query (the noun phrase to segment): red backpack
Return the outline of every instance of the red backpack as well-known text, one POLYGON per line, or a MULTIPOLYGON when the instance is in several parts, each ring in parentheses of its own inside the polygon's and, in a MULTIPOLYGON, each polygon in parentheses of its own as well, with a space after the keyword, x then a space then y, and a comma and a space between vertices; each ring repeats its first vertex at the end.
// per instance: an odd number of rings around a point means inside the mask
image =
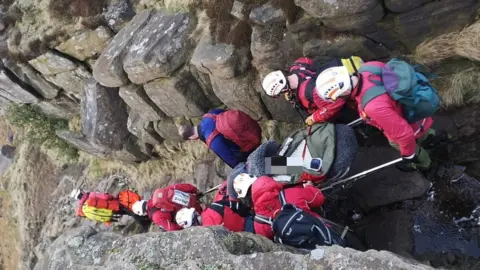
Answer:
POLYGON ((215 122, 216 127, 206 140, 206 144, 210 149, 210 144, 217 135, 222 134, 227 139, 232 141, 239 147, 241 152, 251 152, 261 144, 261 128, 259 124, 247 114, 238 110, 229 110, 222 113, 215 115, 208 113, 203 116, 213 119, 215 122))

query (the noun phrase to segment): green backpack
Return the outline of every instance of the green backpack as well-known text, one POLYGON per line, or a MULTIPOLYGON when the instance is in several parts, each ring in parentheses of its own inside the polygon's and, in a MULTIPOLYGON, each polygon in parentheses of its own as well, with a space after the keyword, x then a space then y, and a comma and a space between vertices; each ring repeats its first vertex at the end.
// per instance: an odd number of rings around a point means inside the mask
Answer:
POLYGON ((293 174, 290 181, 292 184, 297 183, 301 180, 309 180, 314 181, 323 180, 331 168, 335 158, 335 125, 330 123, 317 123, 307 128, 298 130, 292 133, 289 137, 285 139, 278 153, 280 156, 289 157, 297 157, 303 159, 303 174, 293 174))

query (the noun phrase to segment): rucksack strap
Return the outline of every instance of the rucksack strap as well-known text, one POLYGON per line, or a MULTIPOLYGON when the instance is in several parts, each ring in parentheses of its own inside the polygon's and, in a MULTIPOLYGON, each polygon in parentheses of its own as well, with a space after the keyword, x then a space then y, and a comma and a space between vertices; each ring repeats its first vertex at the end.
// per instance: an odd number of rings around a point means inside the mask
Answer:
POLYGON ((357 70, 359 69, 357 69, 353 59, 351 58, 353 57, 350 57, 348 58, 351 64, 353 69, 354 69, 356 75, 359 71, 357 70))
POLYGON ((285 206, 283 205, 287 204, 284 191, 285 190, 281 190, 279 193, 279 199, 282 206, 285 206))
MULTIPOLYGON (((210 149, 210 146, 214 138, 220 134, 217 130, 216 127, 207 138, 205 142, 208 148, 209 147, 210 149)), ((209 118, 214 120, 215 121, 216 121, 216 117, 218 116, 210 113, 208 113, 203 116, 204 117, 209 118)))
POLYGON ((306 86, 305 87, 305 98, 307 99, 308 103, 308 108, 309 110, 313 108, 314 103, 313 92, 316 86, 315 84, 315 80, 311 80, 309 81, 308 81, 306 86))
POLYGON ((259 222, 257 223, 272 225, 273 223, 272 219, 269 217, 261 215, 256 214, 254 217, 254 221, 259 222))
POLYGON ((211 206, 207 207, 213 210, 219 214, 220 214, 223 219, 224 215, 224 205, 220 203, 216 202, 215 202, 209 205, 211 206))
POLYGON ((362 109, 363 110, 364 110, 366 106, 370 101, 379 96, 385 93, 386 93, 386 89, 382 86, 374 86, 366 91, 362 97, 361 101, 362 109))
POLYGON ((376 66, 368 65, 364 65, 357 71, 361 73, 366 72, 368 72, 378 76, 381 76, 382 74, 382 68, 376 66))

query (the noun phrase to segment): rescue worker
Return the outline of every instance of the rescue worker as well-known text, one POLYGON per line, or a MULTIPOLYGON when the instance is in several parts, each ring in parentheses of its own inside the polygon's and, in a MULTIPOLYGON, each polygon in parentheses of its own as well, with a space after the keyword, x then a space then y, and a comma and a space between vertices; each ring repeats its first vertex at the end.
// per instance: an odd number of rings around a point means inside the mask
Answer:
MULTIPOLYGON (((362 99, 367 92, 376 85, 370 80, 383 80, 378 76, 368 72, 364 72, 353 75, 344 67, 335 67, 326 70, 318 76, 316 92, 321 97, 327 102, 329 101, 335 104, 338 102, 353 101, 357 106, 360 115, 366 123, 377 128, 382 131, 389 141, 392 146, 400 152, 403 162, 396 164, 397 168, 403 171, 412 171, 416 170, 427 171, 431 168, 431 160, 427 151, 417 144, 422 142, 430 135, 435 135, 435 131, 432 128, 433 120, 430 116, 418 122, 410 123, 405 119, 401 104, 395 101, 386 93, 380 95, 369 101, 362 110, 362 99)), ((386 64, 376 61, 364 63, 365 66, 370 65, 382 68, 386 64)))
POLYGON ((165 231, 173 231, 183 229, 175 221, 175 216, 178 211, 184 207, 193 208, 200 214, 203 210, 198 200, 199 190, 193 185, 183 183, 185 184, 175 184, 164 188, 160 188, 155 190, 151 199, 149 200, 142 200, 134 203, 132 209, 135 214, 141 216, 148 216, 151 221, 165 231))
POLYGON ((320 122, 326 122, 330 120, 340 112, 344 106, 345 100, 339 100, 336 102, 328 102, 321 98, 315 90, 315 80, 318 74, 329 67, 343 66, 347 68, 350 74, 354 74, 360 67, 363 63, 362 59, 356 56, 345 59, 336 58, 318 68, 312 59, 305 57, 297 59, 290 68, 289 72, 286 76, 281 70, 274 71, 268 74, 262 81, 262 86, 267 95, 271 97, 278 97, 284 94, 287 101, 293 103, 297 108, 301 108, 310 115, 305 119, 305 123, 309 125, 320 122))
POLYGON ((250 153, 260 145, 261 141, 261 128, 257 122, 248 115, 238 110, 231 110, 213 109, 203 116, 202 120, 198 126, 194 126, 190 124, 185 124, 178 127, 179 135, 185 140, 195 140, 199 139, 203 142, 229 166, 233 168, 239 163, 245 161, 250 153))

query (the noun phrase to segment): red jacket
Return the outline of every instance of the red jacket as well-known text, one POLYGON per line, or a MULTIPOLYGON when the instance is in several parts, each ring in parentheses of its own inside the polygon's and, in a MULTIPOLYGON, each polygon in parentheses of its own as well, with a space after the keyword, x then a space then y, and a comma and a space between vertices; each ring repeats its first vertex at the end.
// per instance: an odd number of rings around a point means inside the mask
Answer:
POLYGON ((171 231, 182 230, 182 227, 181 227, 176 223, 175 219, 175 215, 178 210, 176 211, 168 211, 164 209, 159 209, 155 207, 152 200, 148 200, 147 205, 147 212, 149 217, 152 221, 155 224, 163 229, 167 231, 171 231))
POLYGON ((201 215, 202 219, 202 226, 215 226, 222 225, 228 230, 233 232, 237 232, 244 231, 245 222, 245 218, 236 213, 230 208, 221 202, 229 202, 226 200, 222 201, 217 201, 213 203, 207 208, 203 211, 201 215))
POLYGON ((334 116, 341 110, 345 103, 345 100, 338 99, 336 102, 325 101, 318 95, 315 89, 316 79, 315 69, 313 60, 303 56, 295 61, 290 69, 290 74, 296 74, 299 80, 298 82, 297 93, 298 98, 302 106, 307 110, 309 114, 313 114, 313 118, 314 122, 326 122, 334 116), (311 89, 312 93, 313 103, 307 98, 306 93, 307 89, 311 89))
MULTIPOLYGON (((278 197, 280 192, 283 188, 283 185, 277 182, 273 178, 266 176, 262 176, 255 181, 252 185, 252 199, 255 213, 263 216, 274 217, 281 207, 281 203, 278 197)), ((319 207, 323 204, 325 199, 320 189, 312 186, 308 186, 304 187, 299 185, 294 187, 284 189, 286 201, 311 214, 319 217, 319 215, 311 211, 310 209, 319 207)), ((270 225, 257 222, 254 222, 255 233, 262 235, 272 240, 274 235, 270 225)))
POLYGON ((164 188, 160 188, 155 190, 151 200, 152 200, 152 204, 159 208, 165 209, 165 211, 173 211, 175 212, 185 207, 194 207, 198 213, 201 213, 202 209, 200 204, 197 199, 198 190, 194 185, 188 184, 183 183, 181 184, 174 184, 164 188), (178 196, 175 194, 178 193, 178 196))
MULTIPOLYGON (((366 91, 374 86, 367 78, 368 75, 373 80, 379 80, 381 79, 377 76, 367 72, 364 72, 359 75, 362 76, 361 81, 353 91, 351 96, 355 99, 360 116, 369 124, 381 130, 388 139, 390 141, 399 145, 401 156, 410 156, 415 154, 416 144, 416 140, 424 135, 433 124, 433 119, 429 117, 420 122, 423 124, 423 131, 417 123, 410 124, 405 120, 401 105, 395 101, 386 93, 379 96, 369 102, 363 111, 361 107, 361 100, 366 91)), ((371 65, 380 67, 384 67, 385 63, 375 61, 365 63, 365 65, 371 65)))
POLYGON ((219 188, 213 200, 213 202, 221 201, 222 200, 228 198, 227 191, 227 181, 224 181, 220 187, 219 188))

